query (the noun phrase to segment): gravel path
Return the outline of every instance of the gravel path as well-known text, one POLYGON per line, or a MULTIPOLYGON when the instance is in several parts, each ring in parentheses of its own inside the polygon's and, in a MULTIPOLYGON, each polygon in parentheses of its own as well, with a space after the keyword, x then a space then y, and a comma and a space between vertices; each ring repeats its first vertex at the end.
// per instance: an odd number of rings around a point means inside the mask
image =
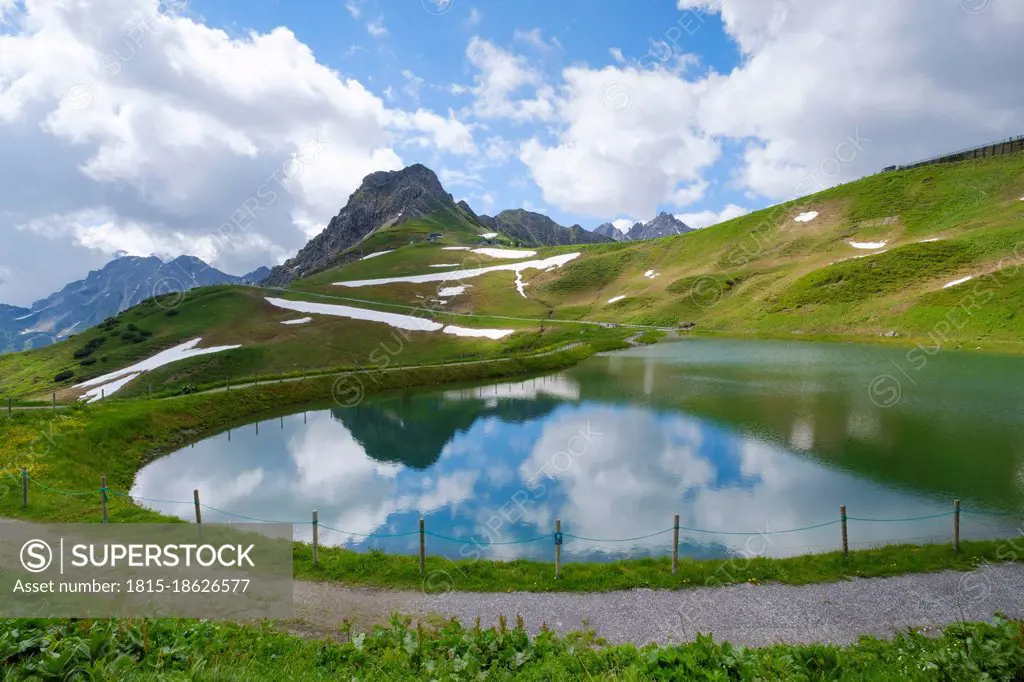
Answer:
POLYGON ((693 640, 698 632, 714 634, 716 640, 749 646, 763 646, 778 642, 801 643, 811 642, 850 643, 863 634, 885 636, 913 626, 929 632, 959 621, 988 621, 996 612, 1024 619, 1024 564, 985 565, 968 574, 952 571, 804 586, 743 584, 733 586, 672 591, 642 589, 607 593, 451 593, 439 595, 339 587, 327 584, 301 583, 296 584, 296 629, 316 634, 329 633, 346 617, 361 627, 384 621, 395 610, 418 619, 427 616, 455 617, 470 626, 478 616, 484 626, 495 625, 503 614, 513 626, 517 616, 522 616, 530 633, 537 633, 543 624, 561 633, 589 628, 611 643, 668 644, 693 640))

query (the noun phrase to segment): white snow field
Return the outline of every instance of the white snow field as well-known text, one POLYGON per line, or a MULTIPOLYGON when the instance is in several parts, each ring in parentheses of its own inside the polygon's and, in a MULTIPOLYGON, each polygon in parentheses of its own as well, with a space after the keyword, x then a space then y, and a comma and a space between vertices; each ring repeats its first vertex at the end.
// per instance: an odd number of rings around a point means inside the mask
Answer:
MULTIPOLYGON (((414 316, 382 312, 341 305, 325 304, 302 301, 292 301, 267 297, 267 302, 275 306, 300 312, 316 313, 369 321, 382 322, 398 329, 429 332, 437 331, 462 337, 477 337, 493 339, 500 339, 513 333, 516 330, 466 328, 453 325, 446 325, 414 316)), ((440 303, 446 302, 434 300, 440 303)))
POLYGON ((442 328, 442 324, 414 316, 383 312, 349 306, 301 301, 295 301, 269 297, 265 301, 277 307, 304 313, 316 313, 367 321, 382 322, 396 328, 417 331, 436 331, 442 328))
POLYGON ((485 239, 489 239, 494 238, 498 236, 498 233, 491 232, 489 233, 485 233, 481 235, 480 236, 485 239))
POLYGON ((859 249, 879 249, 887 246, 888 240, 885 241, 877 242, 863 242, 849 241, 848 243, 851 247, 859 249))
POLYGON ((974 276, 968 276, 963 278, 950 282, 944 285, 943 288, 950 288, 974 279, 974 276))
POLYGON ((611 298, 607 302, 610 304, 612 304, 625 299, 627 297, 623 295, 622 295, 611 298))
POLYGON ((809 211, 811 212, 806 212, 799 215, 794 218, 794 221, 799 222, 809 222, 813 220, 818 217, 819 213, 816 211, 809 211))
POLYGON ((79 398, 92 402, 99 400, 101 395, 111 395, 142 373, 156 369, 168 364, 191 358, 239 348, 241 345, 221 346, 200 349, 195 347, 200 343, 201 338, 197 338, 172 348, 162 351, 147 359, 115 371, 76 385, 73 388, 95 388, 79 398))
POLYGON ((445 287, 438 290, 437 295, 442 298, 447 298, 463 294, 470 285, 460 285, 462 286, 445 287))
POLYGON ((304 317, 302 318, 282 321, 281 324, 288 325, 300 325, 308 323, 312 321, 312 318, 308 317, 304 317))
POLYGON ((479 329, 465 328, 453 325, 449 325, 444 328, 443 333, 450 334, 462 337, 479 337, 497 340, 514 333, 515 330, 491 329, 479 329))
POLYGON ((463 270, 375 279, 335 282, 334 285, 352 288, 381 285, 395 283, 425 283, 439 281, 451 281, 462 280, 494 272, 506 271, 513 272, 519 272, 530 269, 544 270, 559 267, 579 257, 582 254, 578 253, 561 254, 544 259, 481 267, 463 270))
POLYGON ((523 250, 517 250, 493 248, 479 248, 471 250, 474 253, 485 255, 493 258, 502 259, 514 259, 529 258, 537 255, 537 251, 523 250))
POLYGON ((366 260, 374 258, 395 251, 392 249, 390 250, 386 250, 373 253, 366 255, 359 260, 366 260))

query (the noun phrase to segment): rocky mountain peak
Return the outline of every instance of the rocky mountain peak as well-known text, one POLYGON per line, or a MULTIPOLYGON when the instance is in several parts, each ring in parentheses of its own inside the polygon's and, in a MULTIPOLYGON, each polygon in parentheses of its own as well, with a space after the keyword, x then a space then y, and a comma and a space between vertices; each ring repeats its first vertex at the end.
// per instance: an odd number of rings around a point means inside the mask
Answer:
POLYGON ((399 222, 424 216, 445 209, 457 209, 453 197, 445 191, 436 174, 421 164, 414 164, 398 171, 377 171, 366 176, 357 190, 350 196, 346 205, 330 222, 324 231, 315 237, 293 258, 273 269, 265 282, 270 285, 279 285, 330 266, 340 253, 361 241, 376 230, 399 222))

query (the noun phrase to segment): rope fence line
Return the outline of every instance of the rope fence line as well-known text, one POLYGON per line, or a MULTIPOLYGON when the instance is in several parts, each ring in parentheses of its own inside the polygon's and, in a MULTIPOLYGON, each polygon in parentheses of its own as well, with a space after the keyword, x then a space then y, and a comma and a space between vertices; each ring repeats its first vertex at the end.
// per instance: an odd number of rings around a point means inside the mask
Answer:
MULTIPOLYGON (((561 546, 566 538, 583 542, 612 543, 636 542, 673 532, 672 573, 678 572, 679 531, 702 534, 730 536, 761 536, 791 534, 841 524, 842 549, 844 557, 848 556, 850 546, 880 546, 885 542, 848 542, 847 525, 849 521, 873 523, 913 522, 953 516, 952 534, 954 550, 960 552, 960 518, 962 514, 1005 517, 1024 517, 1024 511, 1014 512, 962 509, 960 499, 955 499, 952 511, 904 518, 872 518, 847 515, 845 505, 840 507, 840 518, 803 527, 772 531, 764 530, 745 532, 704 529, 681 526, 677 514, 671 527, 644 535, 626 538, 592 538, 561 531, 561 520, 555 522, 555 532, 524 539, 507 541, 489 541, 487 545, 515 545, 554 540, 556 552, 556 577, 561 575, 561 546)), ((76 496, 99 495, 102 506, 104 523, 108 523, 107 504, 109 496, 162 504, 194 505, 197 525, 202 523, 201 509, 256 523, 291 525, 313 525, 313 565, 318 566, 319 529, 353 537, 372 538, 394 538, 420 535, 420 566, 423 573, 426 536, 445 542, 462 543, 473 542, 474 538, 450 536, 426 530, 421 516, 418 530, 391 533, 373 532, 368 533, 356 532, 319 524, 317 510, 312 511, 311 520, 287 521, 249 516, 232 512, 201 503, 198 490, 194 490, 193 501, 169 500, 134 496, 129 493, 112 490, 106 486, 106 477, 101 477, 101 487, 87 491, 67 491, 49 486, 28 475, 27 469, 23 467, 21 472, 23 507, 28 507, 30 484, 61 495, 76 496)), ((930 541, 942 536, 928 535, 894 541, 903 542, 925 539, 930 541)), ((807 545, 803 548, 829 549, 831 545, 807 545)))

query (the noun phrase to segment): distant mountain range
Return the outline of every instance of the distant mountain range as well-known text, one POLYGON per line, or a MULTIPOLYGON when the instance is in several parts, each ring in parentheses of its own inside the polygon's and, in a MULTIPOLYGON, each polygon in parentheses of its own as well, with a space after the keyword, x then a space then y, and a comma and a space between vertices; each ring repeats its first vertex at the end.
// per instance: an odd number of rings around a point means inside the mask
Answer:
POLYGON ((609 238, 615 241, 638 241, 654 239, 682 234, 695 230, 669 213, 663 212, 647 223, 636 222, 628 231, 624 232, 615 227, 612 223, 605 223, 596 228, 593 233, 609 238))
POLYGON ((48 345, 100 323, 105 319, 156 295, 189 290, 196 287, 219 284, 255 284, 266 278, 270 269, 263 267, 242 277, 232 276, 217 270, 200 259, 187 255, 166 262, 156 257, 140 257, 128 256, 115 259, 99 270, 90 272, 86 278, 69 284, 59 291, 25 308, 0 304, 0 352, 11 352, 48 345))

